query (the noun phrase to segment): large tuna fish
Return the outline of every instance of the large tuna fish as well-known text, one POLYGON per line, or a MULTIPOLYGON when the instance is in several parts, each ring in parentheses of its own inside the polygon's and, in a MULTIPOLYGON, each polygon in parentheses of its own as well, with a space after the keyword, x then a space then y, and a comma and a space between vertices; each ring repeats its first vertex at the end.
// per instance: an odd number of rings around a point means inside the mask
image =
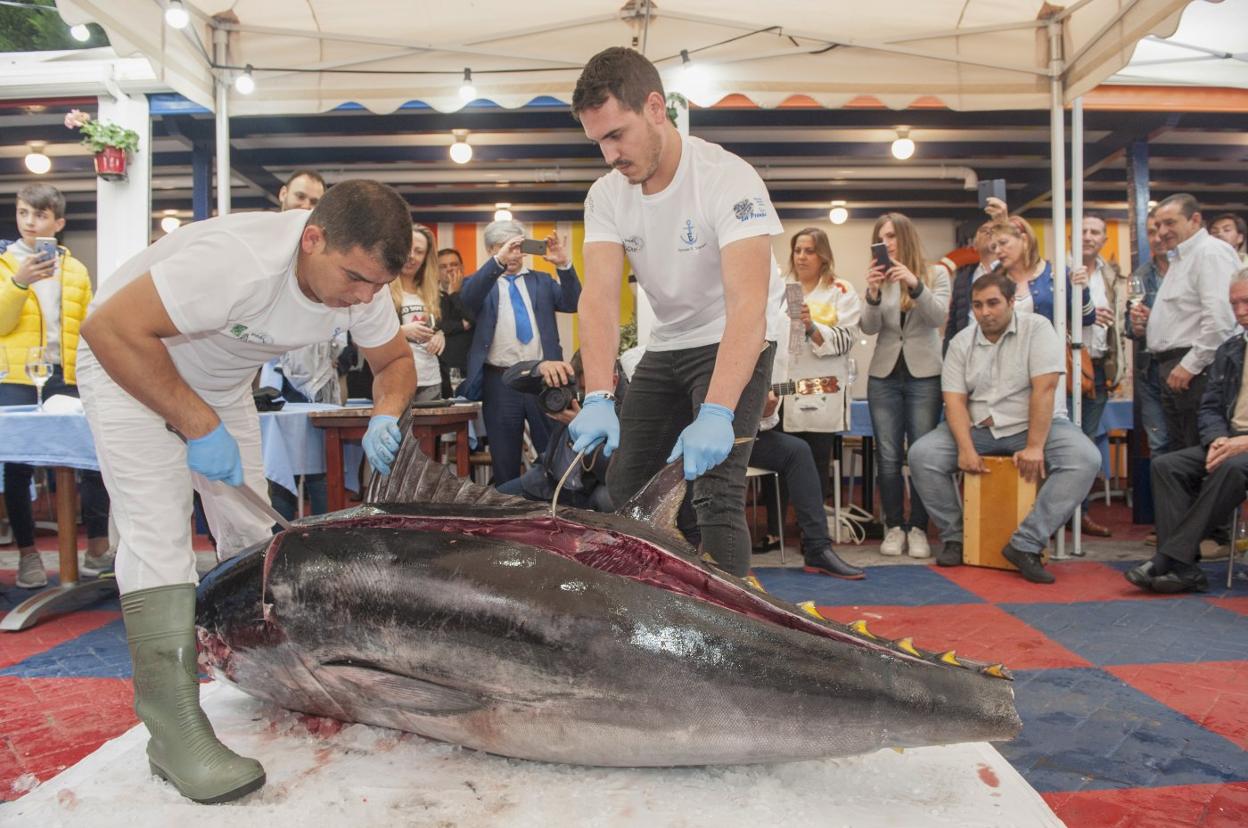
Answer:
POLYGON ((1008 675, 1002 668, 916 650, 908 639, 896 643, 875 637, 861 622, 846 626, 822 620, 812 606, 794 607, 701 561, 670 527, 684 490, 678 463, 664 470, 617 515, 545 507, 461 480, 420 454, 415 440, 407 440, 391 476, 370 492, 369 503, 281 533, 273 541, 222 564, 204 579, 198 596, 201 656, 214 673, 252 695, 292 710, 399 729, 509 757, 603 766, 665 766, 767 762, 869 752, 875 749, 1012 738, 1020 728, 1008 675))

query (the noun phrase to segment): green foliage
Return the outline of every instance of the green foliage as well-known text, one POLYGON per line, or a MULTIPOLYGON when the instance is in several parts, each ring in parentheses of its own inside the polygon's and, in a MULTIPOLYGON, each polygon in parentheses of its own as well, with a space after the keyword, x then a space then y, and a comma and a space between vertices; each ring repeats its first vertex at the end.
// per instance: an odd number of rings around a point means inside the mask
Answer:
POLYGON ((635 316, 634 318, 620 327, 620 332, 619 353, 622 353, 638 345, 637 336, 637 324, 635 316))
POLYGON ((678 107, 682 107, 688 110, 688 101, 684 96, 676 92, 672 92, 667 94, 667 102, 666 113, 669 120, 673 126, 678 126, 678 107))
POLYGON ((69 33, 69 28, 55 9, 54 0, 30 0, 25 8, 0 4, 0 52, 50 51, 108 46, 108 41, 102 30, 96 24, 88 24, 93 37, 85 43, 77 42, 69 33))
POLYGON ((95 120, 87 113, 74 109, 65 116, 65 127, 72 129, 79 129, 82 135, 82 143, 97 153, 108 147, 116 147, 131 153, 138 151, 139 135, 135 130, 124 128, 112 122, 95 120))

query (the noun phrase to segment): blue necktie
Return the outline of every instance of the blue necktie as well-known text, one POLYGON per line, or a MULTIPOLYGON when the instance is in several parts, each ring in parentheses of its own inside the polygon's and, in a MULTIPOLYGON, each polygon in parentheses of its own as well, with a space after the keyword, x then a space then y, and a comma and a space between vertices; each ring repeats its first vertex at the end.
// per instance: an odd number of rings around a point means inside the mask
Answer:
POLYGON ((523 345, 531 341, 533 334, 531 322, 521 294, 515 281, 521 277, 517 276, 504 276, 509 285, 509 296, 515 320, 515 326, 517 338, 523 345))

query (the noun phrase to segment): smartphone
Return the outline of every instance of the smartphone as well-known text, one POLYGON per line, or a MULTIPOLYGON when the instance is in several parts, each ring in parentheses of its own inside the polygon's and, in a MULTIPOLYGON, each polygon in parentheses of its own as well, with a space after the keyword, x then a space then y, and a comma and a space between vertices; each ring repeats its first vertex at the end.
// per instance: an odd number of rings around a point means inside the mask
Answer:
POLYGON ((35 245, 36 254, 41 258, 50 257, 54 259, 59 255, 58 243, 56 237, 37 237, 35 245))
POLYGON ((892 267, 892 263, 888 253, 887 244, 882 242, 871 244, 871 250, 874 263, 886 271, 892 267))
POLYGON ((992 179, 978 181, 978 201, 980 209, 987 208, 987 201, 990 197, 999 199, 1004 202, 1006 201, 1006 184, 1005 179, 992 179))
POLYGON ((521 251, 526 254, 539 255, 544 255, 547 251, 547 246, 545 240, 527 239, 522 239, 521 246, 521 251))

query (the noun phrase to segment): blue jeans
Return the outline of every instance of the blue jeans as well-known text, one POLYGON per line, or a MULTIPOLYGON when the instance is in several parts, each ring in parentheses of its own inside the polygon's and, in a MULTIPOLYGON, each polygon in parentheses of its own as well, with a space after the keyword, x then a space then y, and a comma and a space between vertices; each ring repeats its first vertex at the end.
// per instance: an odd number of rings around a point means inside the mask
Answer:
POLYGON ((1140 418, 1147 437, 1150 453, 1154 455, 1161 455, 1169 450, 1168 432, 1161 400, 1161 387, 1158 369, 1155 361, 1148 359, 1145 367, 1136 373, 1134 391, 1140 401, 1140 418))
MULTIPOLYGON (((1060 529, 1089 491, 1102 462, 1098 448, 1072 423, 1065 418, 1053 420, 1044 446, 1044 456, 1047 476, 1031 511, 1011 537, 1010 545, 1023 552, 1038 553, 1045 548, 1051 535, 1060 529)), ((958 470, 958 448, 946 422, 915 443, 909 454, 912 484, 925 501, 944 542, 963 542, 963 520, 962 503, 953 476, 958 470)), ((970 436, 979 455, 1010 455, 1026 447, 1027 431, 1001 438, 994 437, 989 428, 972 427, 970 436)))
POLYGON ((878 464, 877 479, 886 526, 927 530, 928 516, 921 494, 912 485, 910 519, 906 520, 904 514, 905 487, 902 469, 906 456, 906 444, 912 445, 939 424, 942 405, 940 376, 915 378, 910 375, 902 359, 887 378, 869 377, 868 400, 878 464))

